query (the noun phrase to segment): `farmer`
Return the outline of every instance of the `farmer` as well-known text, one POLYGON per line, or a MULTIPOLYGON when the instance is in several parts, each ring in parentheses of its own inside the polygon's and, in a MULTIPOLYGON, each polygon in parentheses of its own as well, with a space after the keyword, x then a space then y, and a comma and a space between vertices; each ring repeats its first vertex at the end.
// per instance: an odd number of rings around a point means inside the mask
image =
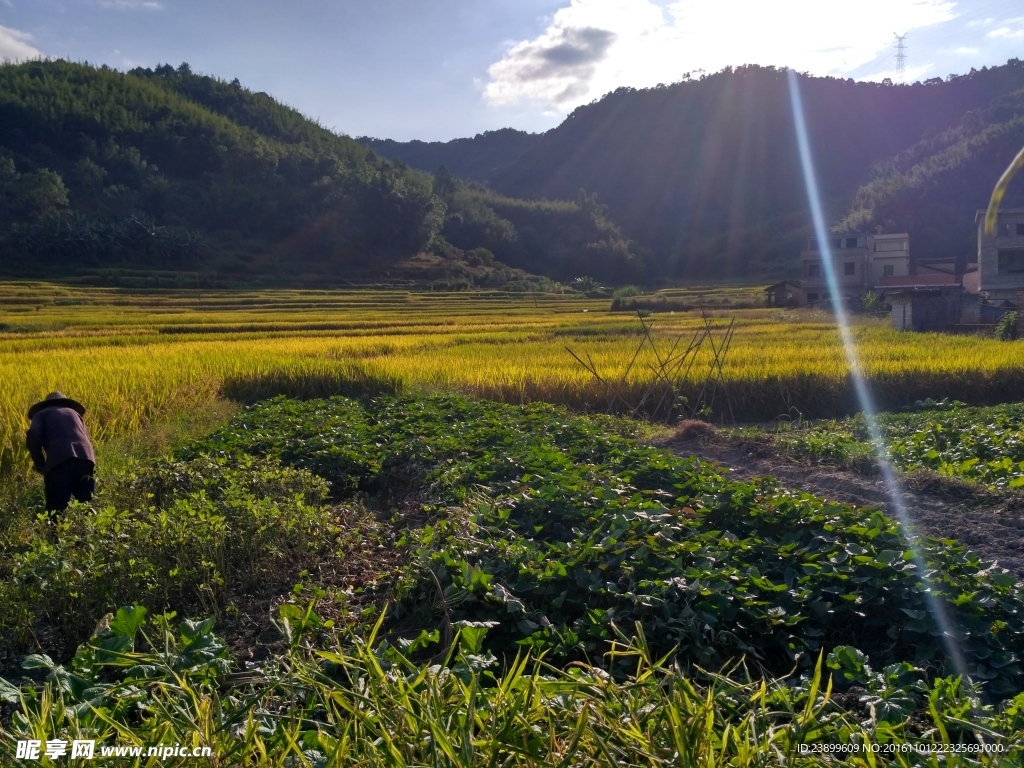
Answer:
POLYGON ((44 400, 33 405, 27 413, 32 422, 26 436, 26 443, 36 470, 44 474, 46 505, 47 511, 64 511, 73 497, 83 502, 91 500, 94 489, 94 477, 95 455, 82 418, 86 408, 58 391, 48 394, 44 400))

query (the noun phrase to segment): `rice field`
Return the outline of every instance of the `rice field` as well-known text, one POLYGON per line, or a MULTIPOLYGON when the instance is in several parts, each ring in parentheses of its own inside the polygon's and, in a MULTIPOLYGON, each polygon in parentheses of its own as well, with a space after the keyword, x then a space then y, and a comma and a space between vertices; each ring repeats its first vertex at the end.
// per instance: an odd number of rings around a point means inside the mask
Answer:
MULTIPOLYGON (((141 292, 37 283, 0 283, 0 474, 24 474, 30 465, 22 444, 28 406, 55 388, 81 400, 89 409, 89 424, 100 444, 224 395, 246 400, 281 392, 311 396, 350 391, 352 387, 450 389, 511 402, 545 400, 585 410, 607 408, 609 391, 568 354, 567 347, 594 364, 605 380, 617 380, 627 368, 642 338, 638 317, 609 311, 609 301, 554 294, 444 293, 385 290, 255 292, 178 290, 141 292)), ((835 416, 855 410, 844 354, 831 316, 818 312, 769 309, 728 309, 729 292, 718 289, 690 289, 695 299, 703 295, 718 334, 735 318, 735 335, 717 384, 715 419, 766 420, 781 416, 835 416)), ((865 370, 882 404, 891 407, 929 396, 983 403, 1020 399, 1024 380, 1024 342, 893 332, 885 320, 863 319, 854 330, 865 370)), ((660 356, 678 339, 685 345, 702 324, 699 312, 675 312, 648 317, 660 356)), ((634 403, 657 375, 656 353, 647 347, 635 362, 622 390, 634 403)), ((683 378, 682 392, 696 395, 709 370, 710 352, 705 349, 683 378)))

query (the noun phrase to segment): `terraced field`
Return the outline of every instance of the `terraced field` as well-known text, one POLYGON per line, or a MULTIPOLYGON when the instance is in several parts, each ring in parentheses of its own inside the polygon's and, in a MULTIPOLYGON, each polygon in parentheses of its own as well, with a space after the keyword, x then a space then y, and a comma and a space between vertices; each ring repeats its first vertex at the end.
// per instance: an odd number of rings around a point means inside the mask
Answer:
MULTIPOLYGON (((609 301, 566 294, 435 293, 379 290, 340 292, 126 291, 26 283, 0 284, 0 437, 0 473, 25 473, 28 459, 20 447, 26 407, 55 387, 81 398, 90 409, 90 425, 103 443, 225 395, 248 401, 278 393, 309 395, 343 393, 352 388, 454 390, 508 402, 547 401, 582 410, 605 409, 610 401, 608 390, 568 354, 567 347, 590 359, 604 378, 617 379, 628 367, 640 342, 640 323, 633 314, 608 312, 609 301)), ((799 413, 811 417, 842 415, 856 410, 846 362, 831 316, 822 313, 728 308, 730 302, 748 306, 757 290, 708 288, 671 292, 671 297, 705 305, 720 333, 735 318, 735 335, 718 382, 714 417, 754 421, 799 413)), ((1024 359, 1017 344, 972 338, 893 333, 881 320, 863 319, 854 330, 864 368, 882 406, 898 406, 923 397, 953 397, 977 404, 1015 399, 1024 384, 1024 359)), ((678 338, 684 346, 704 322, 696 311, 654 314, 652 335, 664 354, 678 338)), ((626 399, 637 403, 657 374, 658 360, 649 346, 636 360, 622 388, 626 399)), ((680 372, 675 394, 696 401, 709 369, 711 352, 706 347, 691 368, 680 372)))

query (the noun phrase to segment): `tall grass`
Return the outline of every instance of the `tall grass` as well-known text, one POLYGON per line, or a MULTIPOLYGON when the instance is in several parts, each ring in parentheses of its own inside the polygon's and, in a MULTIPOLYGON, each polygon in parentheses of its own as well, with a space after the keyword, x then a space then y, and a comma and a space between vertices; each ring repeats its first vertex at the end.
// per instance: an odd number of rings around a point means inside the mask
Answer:
MULTIPOLYGON (((310 608, 283 606, 280 624, 288 645, 277 661, 258 671, 226 677, 209 624, 192 623, 175 634, 166 618, 157 618, 157 635, 135 640, 137 614, 123 610, 110 627, 129 625, 125 637, 104 629, 76 657, 76 674, 37 656, 32 665, 49 672, 47 682, 38 689, 0 691, 18 710, 7 729, 0 729, 0 755, 8 765, 30 765, 14 755, 17 739, 95 739, 106 745, 180 744, 211 747, 211 766, 414 766, 560 768, 591 766, 735 766, 1018 765, 1024 748, 1024 701, 1000 712, 982 708, 955 680, 940 680, 929 696, 929 716, 922 723, 890 723, 871 714, 860 721, 834 702, 831 673, 820 661, 810 679, 783 681, 752 680, 739 667, 722 674, 693 675, 652 655, 642 634, 615 642, 610 653, 635 661, 635 673, 621 680, 583 662, 561 670, 527 654, 510 660, 502 671, 478 651, 485 627, 462 627, 441 664, 418 660, 371 635, 341 644, 310 608), (975 707, 976 723, 964 722, 961 713, 975 707)), ((137 760, 124 765, 190 765, 196 761, 137 760)), ((92 763, 66 760, 60 764, 84 768, 92 763)))

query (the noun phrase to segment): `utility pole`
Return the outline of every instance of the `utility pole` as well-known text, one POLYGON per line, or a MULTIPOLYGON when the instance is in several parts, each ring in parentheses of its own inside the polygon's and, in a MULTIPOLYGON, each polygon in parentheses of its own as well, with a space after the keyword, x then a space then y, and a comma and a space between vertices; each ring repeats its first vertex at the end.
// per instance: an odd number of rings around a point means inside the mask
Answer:
POLYGON ((897 41, 895 46, 896 50, 895 58, 896 60, 896 67, 897 83, 903 86, 905 77, 906 47, 904 42, 908 35, 906 33, 902 35, 893 33, 897 41))

